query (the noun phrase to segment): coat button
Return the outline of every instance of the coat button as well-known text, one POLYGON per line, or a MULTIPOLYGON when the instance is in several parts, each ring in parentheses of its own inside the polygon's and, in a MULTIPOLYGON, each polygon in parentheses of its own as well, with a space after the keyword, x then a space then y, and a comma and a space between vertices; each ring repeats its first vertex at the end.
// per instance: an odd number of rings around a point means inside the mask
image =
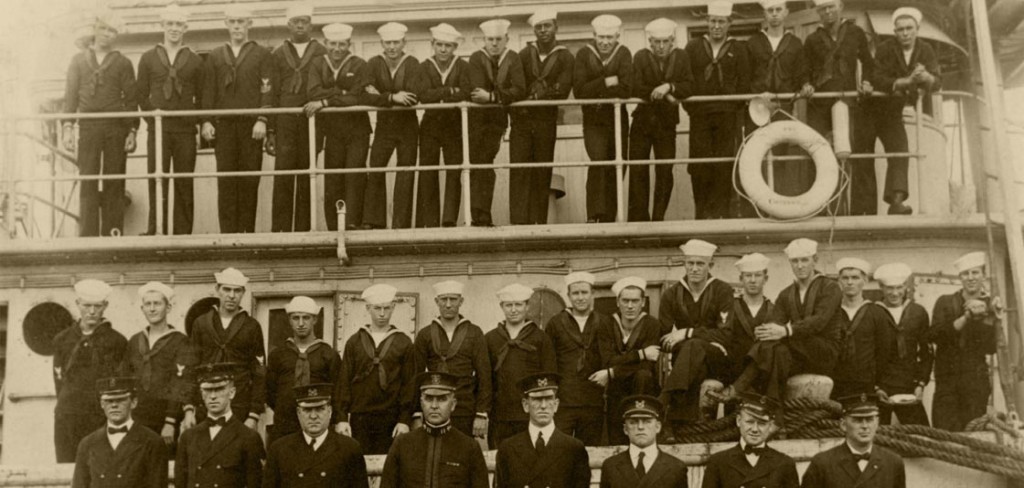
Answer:
POLYGON ((122 478, 122 476, 123 475, 119 474, 118 473, 117 478, 121 479, 119 478, 122 478))
POLYGON ((105 478, 105 474, 101 474, 100 476, 101 480, 103 478, 105 478))
POLYGON ((320 475, 321 473, 321 477, 326 477, 326 472, 321 472, 320 475))
POLYGON ((216 465, 216 469, 220 470, 221 469, 221 465, 216 465))
POLYGON ((304 477, 304 473, 299 473, 298 476, 299 478, 303 478, 304 477))

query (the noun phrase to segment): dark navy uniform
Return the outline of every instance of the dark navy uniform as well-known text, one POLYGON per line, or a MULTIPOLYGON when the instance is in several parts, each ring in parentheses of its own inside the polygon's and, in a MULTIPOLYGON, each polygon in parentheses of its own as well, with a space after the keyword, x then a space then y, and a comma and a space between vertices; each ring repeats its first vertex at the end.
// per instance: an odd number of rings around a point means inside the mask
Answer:
POLYGON ((589 455, 582 442, 555 429, 551 437, 539 451, 528 431, 523 431, 503 441, 497 450, 494 480, 494 488, 519 488, 533 486, 568 488, 585 488, 590 486, 590 478, 589 455))
POLYGON ((493 390, 490 359, 483 333, 480 328, 465 318, 461 318, 450 340, 437 319, 418 333, 415 342, 418 364, 424 365, 427 371, 438 371, 452 374, 458 378, 455 396, 457 402, 451 417, 453 426, 468 436, 473 437, 473 423, 476 417, 489 415, 491 411, 493 390))
MULTIPOLYGON (((203 59, 185 45, 181 47, 173 60, 169 59, 167 50, 160 44, 142 55, 138 65, 137 102, 142 111, 165 110, 194 110, 198 108, 200 92, 203 82, 203 59)), ((197 117, 167 117, 162 120, 163 138, 162 173, 192 173, 195 167, 197 146, 195 137, 197 117)), ((191 234, 194 216, 193 182, 190 178, 174 179, 174 234, 191 234)), ((147 169, 152 175, 156 167, 156 130, 154 119, 147 119, 147 169)), ((156 180, 149 180, 149 214, 148 233, 156 234, 156 180)), ((164 215, 162 232, 166 233, 169 227, 168 206, 170 198, 169 180, 163 182, 163 200, 159 206, 164 215)))
MULTIPOLYGON (((471 109, 469 113, 470 163, 477 165, 491 165, 500 149, 502 138, 508 126, 508 110, 505 106, 526 97, 526 87, 523 65, 518 54, 514 51, 508 49, 499 56, 493 57, 482 50, 473 53, 469 60, 469 71, 471 90, 481 88, 491 93, 493 100, 489 107, 471 109)), ((471 216, 474 224, 484 226, 494 225, 491 213, 495 176, 494 169, 475 169, 471 175, 471 216)))
POLYGON ((300 352, 294 342, 289 338, 284 345, 273 350, 269 357, 266 376, 266 393, 268 404, 274 411, 273 427, 268 434, 268 445, 272 445, 274 440, 300 430, 296 412, 296 402, 293 387, 316 383, 328 383, 335 386, 340 375, 341 359, 337 352, 327 343, 319 340, 310 345, 304 352, 300 352))
POLYGON ((606 415, 609 445, 624 445, 629 441, 623 430, 621 403, 624 398, 636 394, 658 394, 657 363, 643 358, 639 352, 646 347, 659 344, 663 331, 662 323, 649 315, 643 314, 632 330, 625 336, 621 326, 621 317, 616 312, 613 316, 615 323, 600 330, 598 340, 602 363, 602 367, 610 369, 610 376, 606 392, 608 411, 606 415))
POLYGON ((606 459, 602 465, 600 488, 652 488, 657 487, 686 488, 688 485, 687 470, 686 466, 682 461, 667 453, 659 452, 650 470, 641 479, 632 461, 628 449, 606 459))
POLYGON ((133 422, 117 447, 113 448, 108 437, 108 427, 104 426, 84 438, 78 447, 71 487, 76 488, 104 487, 145 488, 166 488, 168 484, 167 449, 161 436, 137 422, 133 422))
POLYGON ((265 409, 265 353, 262 328, 259 323, 246 312, 241 311, 233 317, 227 329, 223 327, 218 311, 214 309, 196 319, 191 335, 199 365, 226 362, 238 363, 245 366, 245 372, 235 377, 236 394, 232 402, 232 409, 244 423, 245 417, 258 419, 265 409))
MULTIPOLYGON (((904 394, 914 394, 916 387, 924 388, 930 380, 934 356, 931 345, 928 341, 929 318, 925 309, 914 301, 908 301, 903 304, 902 312, 897 319, 893 314, 901 310, 885 306, 888 330, 885 343, 887 363, 880 366, 878 385, 887 395, 904 394)), ((880 422, 884 425, 891 423, 891 414, 895 413, 901 424, 929 425, 929 421, 923 405, 919 403, 908 405, 892 405, 880 403, 880 422)))
POLYGON ((551 339, 554 348, 557 365, 556 372, 561 376, 559 408, 555 415, 557 429, 581 440, 587 447, 600 445, 604 424, 604 388, 589 380, 590 375, 602 368, 600 349, 598 341, 599 330, 617 326, 610 317, 592 309, 581 331, 577 321, 568 309, 557 314, 548 321, 545 331, 551 339))
POLYGON ((451 426, 433 427, 425 423, 424 426, 398 437, 392 445, 386 458, 380 482, 380 488, 488 488, 488 470, 480 447, 474 439, 451 426))
POLYGON ((839 354, 833 377, 835 384, 832 393, 833 398, 862 393, 870 393, 875 391, 883 365, 888 363, 886 342, 890 331, 886 318, 888 314, 881 306, 871 302, 865 302, 854 313, 852 318, 843 307, 834 315, 835 327, 841 334, 839 354))
POLYGON ((358 443, 350 437, 339 435, 329 429, 324 433, 326 437, 315 450, 310 446, 302 432, 294 432, 273 443, 268 452, 267 462, 263 474, 263 488, 314 487, 368 488, 368 479, 364 456, 358 443))
MULTIPOLYGON (((937 300, 932 313, 932 323, 926 336, 935 346, 935 369, 936 387, 932 405, 932 420, 934 427, 952 431, 962 431, 969 422, 985 414, 992 383, 985 356, 996 353, 995 317, 990 314, 983 317, 971 317, 959 332, 954 327, 953 322, 965 314, 965 301, 962 290, 952 294, 942 296, 937 300)), ((989 304, 991 299, 987 296, 983 299, 989 304)))
POLYGON ((905 468, 902 458, 887 449, 876 445, 871 448, 870 456, 865 469, 861 471, 848 445, 844 443, 818 454, 813 457, 800 485, 805 488, 857 488, 861 487, 896 488, 904 488, 906 484, 905 468))
POLYGON ((702 488, 732 488, 749 487, 772 488, 797 488, 799 484, 799 478, 794 460, 788 456, 767 446, 760 451, 756 464, 751 466, 741 446, 737 445, 729 449, 713 454, 708 460, 704 474, 702 488))
POLYGON ((80 441, 104 423, 104 414, 100 406, 96 383, 101 378, 112 376, 117 372, 124 356, 127 342, 123 335, 113 329, 109 322, 103 321, 88 335, 84 335, 77 320, 54 337, 53 375, 57 399, 55 410, 54 435, 57 463, 73 462, 80 441))
POLYGON ((545 332, 532 322, 525 324, 515 339, 510 338, 504 322, 500 322, 496 328, 486 333, 485 338, 492 368, 493 405, 489 425, 489 443, 494 449, 506 438, 525 429, 529 418, 523 410, 521 401, 522 395, 517 383, 521 378, 536 373, 555 370, 556 364, 554 349, 551 340, 545 332))
POLYGON ((207 488, 220 487, 251 488, 260 486, 264 451, 263 443, 258 433, 243 424, 243 419, 233 415, 211 440, 211 419, 205 419, 194 427, 184 432, 180 438, 175 466, 175 486, 182 488, 207 488))
POLYGON ((195 355, 188 337, 180 331, 170 328, 168 333, 158 338, 155 343, 150 344, 148 337, 148 330, 133 335, 127 344, 124 360, 123 373, 135 377, 138 382, 138 403, 132 413, 133 419, 157 433, 161 432, 163 426, 169 419, 176 426, 183 416, 182 406, 194 402, 194 367, 196 363, 195 355))
MULTIPOLYGON (((522 107, 513 109, 511 115, 510 162, 554 162, 554 150, 557 137, 558 106, 545 107, 522 107)), ((565 46, 555 45, 550 52, 542 57, 538 47, 532 42, 519 52, 524 71, 527 100, 566 100, 573 87, 573 71, 574 57, 565 46)), ((509 192, 510 221, 513 225, 530 224, 547 224, 552 168, 532 168, 510 171, 509 192)))
MULTIPOLYGON (((327 107, 348 107, 366 104, 365 86, 369 81, 365 72, 366 62, 354 54, 349 54, 335 67, 326 55, 315 59, 310 64, 307 88, 309 99, 325 102, 327 107)), ((366 167, 371 129, 368 113, 364 112, 351 112, 319 115, 317 122, 324 137, 324 169, 349 169, 366 167)), ((362 208, 367 175, 361 173, 325 175, 324 184, 324 214, 328 229, 337 231, 336 200, 346 201, 346 225, 355 229, 362 225, 363 213, 362 208)))
MULTIPOLYGON (((574 67, 573 84, 574 97, 578 99, 605 99, 628 98, 631 94, 633 72, 631 51, 622 44, 616 44, 607 59, 602 59, 594 42, 590 42, 577 51, 574 67), (618 84, 608 87, 605 79, 615 76, 618 84)), ((608 161, 616 158, 614 111, 614 105, 582 105, 584 146, 591 161, 608 161)), ((595 222, 615 222, 617 209, 615 167, 592 167, 587 171, 587 220, 595 222)), ((622 131, 619 146, 624 157, 628 156, 627 148, 629 129, 628 113, 624 104, 620 109, 622 131)))
MULTIPOLYGON (((326 48, 314 39, 309 41, 301 57, 290 40, 286 40, 272 52, 272 63, 274 71, 274 106, 283 108, 304 106, 309 100, 307 86, 312 60, 327 54, 326 48)), ((307 231, 311 230, 309 177, 305 175, 274 176, 273 193, 273 204, 271 232, 307 231)), ((307 117, 302 113, 274 115, 268 130, 275 132, 275 170, 309 169, 309 138, 307 117)), ((330 220, 336 213, 332 212, 325 215, 330 220)), ((317 138, 317 152, 320 146, 317 138)))

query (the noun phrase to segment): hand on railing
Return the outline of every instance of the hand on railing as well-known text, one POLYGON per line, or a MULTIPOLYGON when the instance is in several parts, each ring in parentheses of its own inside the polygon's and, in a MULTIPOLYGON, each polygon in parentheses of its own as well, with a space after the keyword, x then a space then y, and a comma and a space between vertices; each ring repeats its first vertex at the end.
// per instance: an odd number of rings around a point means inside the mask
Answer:
POLYGON ((129 154, 133 153, 137 147, 136 138, 137 133, 135 129, 132 129, 126 137, 124 147, 125 153, 129 154))
POLYGON ((272 156, 276 156, 276 136, 274 132, 267 132, 264 142, 264 150, 268 155, 272 156))
POLYGON ((609 88, 614 87, 619 85, 619 81, 618 76, 614 75, 613 76, 609 76, 604 79, 605 83, 605 86, 609 88))
POLYGON ((257 140, 261 140, 265 138, 267 131, 266 124, 263 120, 259 120, 253 125, 252 135, 252 139, 257 140))
POLYGON ((491 103, 491 93, 488 91, 481 88, 475 88, 471 93, 471 101, 477 103, 491 103))
POLYGON ((665 83, 653 89, 651 93, 651 100, 660 100, 665 99, 666 95, 668 95, 671 89, 671 85, 669 83, 665 83))
POLYGON ((861 82, 860 86, 858 88, 858 93, 863 96, 872 94, 874 90, 872 84, 866 80, 861 82))
POLYGON ((305 104, 303 108, 304 112, 307 117, 313 117, 314 115, 325 107, 325 102, 322 100, 317 100, 315 101, 311 101, 305 104))
POLYGON ((76 149, 76 141, 73 124, 69 123, 65 123, 63 126, 63 135, 62 133, 63 144, 66 150, 72 153, 74 153, 76 149))
POLYGON ((797 94, 797 98, 808 98, 812 97, 815 91, 814 86, 809 83, 805 83, 797 94))
POLYGON ((416 95, 410 92, 404 91, 399 91, 399 92, 392 94, 390 98, 392 102, 401 105, 405 106, 409 106, 416 105, 418 102, 416 95))
POLYGON ((215 137, 215 128, 212 123, 208 122, 204 122, 202 126, 201 133, 202 138, 207 141, 212 141, 215 137))

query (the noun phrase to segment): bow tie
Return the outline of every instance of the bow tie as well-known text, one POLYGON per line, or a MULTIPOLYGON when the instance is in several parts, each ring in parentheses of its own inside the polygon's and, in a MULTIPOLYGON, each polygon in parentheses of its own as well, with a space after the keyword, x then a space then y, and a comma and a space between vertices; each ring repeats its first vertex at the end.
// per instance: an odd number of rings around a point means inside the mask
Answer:
POLYGON ((870 451, 869 453, 859 454, 854 453, 853 456, 855 462, 864 461, 869 461, 871 456, 870 451))
POLYGON ((210 419, 211 426, 216 426, 223 427, 227 424, 227 420, 228 421, 226 417, 221 417, 214 419, 210 419))
POLYGON ((108 425, 107 431, 108 435, 123 434, 127 434, 128 430, 128 426, 116 427, 109 427, 108 425))
POLYGON ((745 445, 743 449, 744 455, 751 455, 762 456, 768 447, 764 447, 766 446, 758 447, 753 446, 749 445, 745 445))

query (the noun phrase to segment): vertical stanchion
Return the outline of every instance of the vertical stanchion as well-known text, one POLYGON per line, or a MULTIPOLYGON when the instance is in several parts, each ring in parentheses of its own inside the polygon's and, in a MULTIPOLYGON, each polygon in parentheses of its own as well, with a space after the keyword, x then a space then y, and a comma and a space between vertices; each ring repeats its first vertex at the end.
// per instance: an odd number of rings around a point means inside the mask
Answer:
MULTIPOLYGON (((468 105, 464 104, 460 107, 461 123, 462 145, 461 183, 462 195, 462 204, 464 215, 464 226, 472 226, 471 206, 470 149, 469 133, 468 110, 468 105)), ((452 191, 446 187, 445 192, 452 191)))
POLYGON ((622 101, 616 101, 613 106, 614 114, 615 136, 615 160, 616 164, 615 168, 616 178, 616 222, 626 222, 626 217, 625 199, 623 190, 624 170, 623 162, 624 160, 622 138, 622 122, 621 113, 622 101))
POLYGON ((163 185, 163 121, 160 115, 154 115, 155 147, 149 150, 155 150, 154 180, 155 182, 155 201, 156 209, 154 209, 155 215, 155 235, 163 235, 164 202, 163 185))
MULTIPOLYGON (((309 165, 309 206, 310 230, 315 230, 318 221, 317 208, 318 208, 316 195, 317 183, 316 172, 317 155, 316 148, 317 143, 316 132, 316 116, 308 118, 308 143, 309 165)), ((297 188, 298 176, 295 179, 297 188)), ((325 218, 330 218, 326 215, 325 218)))

